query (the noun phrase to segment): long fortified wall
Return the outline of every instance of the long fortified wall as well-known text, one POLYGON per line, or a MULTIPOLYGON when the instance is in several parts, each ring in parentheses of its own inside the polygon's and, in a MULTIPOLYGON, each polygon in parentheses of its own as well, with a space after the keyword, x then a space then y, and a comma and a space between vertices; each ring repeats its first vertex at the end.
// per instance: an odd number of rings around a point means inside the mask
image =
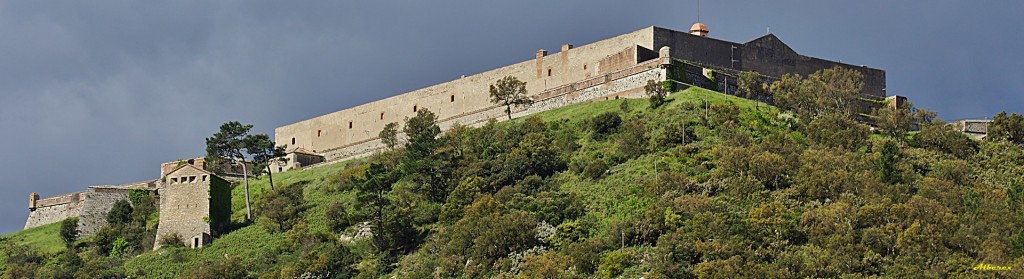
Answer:
POLYGON ((30 194, 30 214, 23 229, 27 229, 44 225, 58 222, 71 217, 76 217, 80 215, 83 199, 85 191, 56 196, 44 199, 40 199, 37 193, 30 194))
POLYGON ((129 200, 129 190, 134 189, 149 189, 155 187, 156 180, 147 181, 115 186, 90 186, 87 190, 43 199, 39 199, 39 195, 35 193, 30 194, 29 207, 30 212, 24 228, 26 229, 59 222, 71 217, 79 217, 78 227, 81 236, 90 236, 107 224, 106 215, 118 200, 129 200))
POLYGON ((515 112, 516 117, 587 100, 635 95, 648 79, 665 80, 666 72, 662 65, 670 65, 672 59, 685 60, 705 67, 738 71, 753 71, 776 78, 788 73, 807 74, 836 66, 849 68, 861 72, 865 78, 864 97, 885 97, 885 71, 861 66, 856 66, 800 55, 794 51, 773 35, 769 34, 745 43, 736 43, 653 26, 575 48, 567 44, 562 46, 561 52, 549 55, 546 50, 537 51, 533 59, 346 109, 274 129, 277 145, 286 145, 291 149, 299 148, 323 155, 328 162, 370 154, 382 146, 376 134, 388 123, 401 122, 404 118, 414 116, 419 109, 428 109, 437 115, 442 129, 446 129, 457 123, 473 126, 491 119, 504 120, 503 108, 490 103, 488 87, 502 77, 512 76, 526 82, 528 94, 537 102, 532 106, 515 112))

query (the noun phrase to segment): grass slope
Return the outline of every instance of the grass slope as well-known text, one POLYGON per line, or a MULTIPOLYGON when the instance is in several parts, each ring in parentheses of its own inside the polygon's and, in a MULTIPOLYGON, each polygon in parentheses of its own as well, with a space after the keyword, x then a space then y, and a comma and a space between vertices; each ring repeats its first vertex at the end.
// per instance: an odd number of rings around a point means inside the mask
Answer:
POLYGON ((59 252, 64 249, 64 244, 59 235, 60 223, 58 222, 11 233, 2 237, 19 244, 26 245, 40 252, 51 254, 59 252))

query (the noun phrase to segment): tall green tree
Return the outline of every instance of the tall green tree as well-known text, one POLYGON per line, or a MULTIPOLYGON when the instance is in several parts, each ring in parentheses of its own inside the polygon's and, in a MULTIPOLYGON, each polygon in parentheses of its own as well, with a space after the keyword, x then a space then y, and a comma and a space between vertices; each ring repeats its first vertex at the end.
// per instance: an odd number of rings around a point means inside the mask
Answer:
POLYGON ((79 218, 75 217, 71 217, 66 219, 61 222, 60 233, 60 237, 65 243, 67 247, 72 247, 74 243, 78 238, 80 233, 78 225, 79 218))
POLYGON ((493 103, 502 105, 506 107, 506 113, 509 119, 511 119, 511 110, 513 106, 527 106, 532 104, 534 101, 527 96, 526 83, 512 76, 506 76, 506 77, 499 79, 496 84, 490 86, 490 91, 491 102, 493 103))
POLYGON ((373 230, 373 242, 378 251, 384 253, 392 251, 392 246, 388 240, 387 234, 391 233, 387 228, 389 211, 393 211, 393 206, 391 201, 387 196, 391 191, 393 184, 398 181, 399 175, 392 169, 383 164, 377 163, 370 163, 363 177, 353 177, 352 179, 358 190, 358 201, 368 209, 368 214, 373 230))
POLYGON ((397 134, 398 133, 397 128, 397 123, 391 122, 385 125, 383 129, 379 132, 378 136, 385 145, 390 149, 394 149, 397 145, 398 141, 397 134))
POLYGON ((405 145, 405 151, 402 158, 400 169, 402 173, 423 188, 432 201, 439 202, 444 200, 447 188, 443 180, 444 170, 443 163, 436 152, 443 142, 438 137, 441 131, 437 123, 437 116, 432 112, 426 109, 420 109, 416 116, 406 119, 403 131, 408 138, 405 145))
POLYGON ((219 174, 224 173, 219 168, 224 158, 232 161, 236 160, 242 165, 243 171, 243 177, 245 185, 246 215, 246 220, 252 221, 252 213, 249 193, 248 172, 246 169, 246 158, 243 151, 246 147, 246 143, 245 138, 249 136, 249 132, 253 126, 249 124, 242 124, 236 121, 231 121, 221 125, 219 132, 215 133, 212 137, 206 138, 207 150, 206 163, 210 166, 212 171, 219 174))
POLYGON ((648 80, 644 87, 646 95, 649 97, 651 108, 655 108, 659 106, 664 103, 668 93, 664 86, 659 82, 652 80, 648 80))
POLYGON ((763 77, 756 72, 746 71, 739 73, 737 81, 737 94, 742 97, 749 99, 755 100, 755 105, 758 109, 760 102, 767 94, 768 85, 764 84, 763 77))
MULTIPOLYGON (((288 160, 284 158, 285 154, 286 145, 275 146, 274 143, 267 134, 254 134, 245 137, 243 140, 246 152, 251 156, 254 164, 253 170, 265 169, 269 179, 271 190, 275 189, 271 167, 271 163, 277 160, 288 160)), ((260 172, 253 171, 254 175, 260 172)))
POLYGON ((131 205, 128 200, 121 199, 115 202, 111 209, 107 214, 106 219, 109 224, 113 226, 126 224, 130 222, 133 209, 131 205))
POLYGON ((806 123, 823 115, 833 113, 848 117, 856 113, 858 106, 858 99, 864 84, 862 73, 837 66, 832 68, 818 71, 804 78, 799 75, 785 74, 780 81, 773 82, 770 88, 775 97, 776 104, 783 108, 793 110, 800 114, 802 120, 806 123))
POLYGON ((994 140, 1006 140, 1020 145, 1024 145, 1024 116, 1017 113, 1008 114, 1004 111, 994 116, 989 128, 987 139, 994 140))

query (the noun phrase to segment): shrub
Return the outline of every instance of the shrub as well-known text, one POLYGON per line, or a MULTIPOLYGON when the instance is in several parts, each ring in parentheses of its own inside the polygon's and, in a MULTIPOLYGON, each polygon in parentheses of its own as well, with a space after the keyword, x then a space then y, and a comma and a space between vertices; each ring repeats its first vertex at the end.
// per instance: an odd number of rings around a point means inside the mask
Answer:
POLYGON ((857 149, 865 143, 869 134, 869 128, 865 125, 856 122, 840 114, 830 113, 812 121, 807 127, 806 131, 811 140, 818 144, 831 147, 844 147, 848 149, 857 149))
POLYGON ((586 166, 583 171, 583 176, 596 180, 601 178, 604 174, 609 168, 605 161, 601 159, 596 159, 586 166))
POLYGON ((221 260, 212 261, 197 265, 195 268, 185 273, 181 278, 195 278, 199 279, 204 278, 221 278, 225 279, 230 278, 248 278, 247 266, 237 257, 229 257, 221 260))
POLYGON ((621 275, 624 270, 632 264, 632 256, 621 250, 616 250, 610 252, 603 257, 602 258, 598 270, 601 275, 606 278, 613 278, 621 275))
POLYGON ((656 108, 665 102, 665 100, 668 91, 666 90, 665 86, 653 80, 648 80, 645 86, 645 92, 649 99, 651 109, 656 108))
POLYGON ((919 133, 915 134, 910 143, 914 146, 940 151, 964 159, 975 153, 978 148, 978 144, 973 140, 940 121, 936 121, 936 123, 924 125, 919 133))
POLYGON ((79 218, 75 217, 71 217, 62 221, 60 231, 60 237, 65 243, 67 247, 71 247, 79 236, 79 232, 78 225, 79 218))
POLYGON ((180 246, 184 247, 184 241, 181 235, 177 233, 171 233, 173 234, 168 234, 163 236, 159 241, 162 247, 180 246))
POLYGON ((269 231, 276 232, 288 231, 301 217, 301 213, 306 209, 303 193, 303 186, 308 182, 305 181, 280 188, 269 193, 261 200, 256 204, 256 211, 263 222, 261 222, 269 231))
POLYGON ((602 139, 606 135, 614 132, 618 128, 622 121, 619 115, 615 112, 607 112, 594 117, 591 121, 591 131, 593 131, 595 139, 602 139))
POLYGON ((108 213, 106 217, 107 222, 111 225, 126 224, 131 220, 131 216, 133 209, 129 201, 123 199, 114 203, 111 209, 108 213))

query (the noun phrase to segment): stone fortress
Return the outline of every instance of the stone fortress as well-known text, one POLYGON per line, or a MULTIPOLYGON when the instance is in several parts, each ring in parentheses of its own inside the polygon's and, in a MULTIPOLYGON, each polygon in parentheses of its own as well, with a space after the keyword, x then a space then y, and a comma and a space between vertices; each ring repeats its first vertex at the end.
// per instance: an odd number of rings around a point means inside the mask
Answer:
POLYGON ((863 74, 865 85, 861 96, 879 101, 885 97, 885 71, 864 66, 857 66, 800 55, 771 33, 745 43, 730 42, 709 37, 705 24, 696 23, 688 33, 653 26, 582 46, 562 45, 560 53, 550 54, 544 50, 538 50, 534 59, 476 74, 276 128, 275 137, 277 145, 288 145, 292 159, 277 166, 273 171, 283 171, 325 161, 329 162, 370 155, 384 147, 377 135, 387 123, 402 122, 404 118, 414 116, 419 109, 428 109, 438 116, 439 125, 444 131, 456 124, 471 126, 481 125, 491 119, 504 120, 504 107, 490 102, 489 86, 504 76, 512 76, 526 82, 527 91, 535 104, 514 111, 512 116, 522 116, 584 101, 643 96, 643 87, 648 80, 665 81, 674 73, 690 85, 720 88, 726 93, 735 92, 737 74, 742 71, 754 71, 770 79, 777 79, 788 73, 807 75, 817 71, 838 66, 858 71, 863 74), (303 156, 308 160, 294 160, 303 156))
MULTIPOLYGON (((742 71, 754 71, 772 80, 788 73, 807 75, 820 70, 838 66, 859 71, 865 77, 862 97, 875 100, 885 99, 885 71, 800 55, 771 33, 745 43, 731 42, 708 37, 707 27, 697 22, 688 33, 653 26, 578 47, 565 43, 555 55, 539 49, 533 59, 435 85, 284 126, 275 129, 276 144, 288 146, 287 160, 279 160, 270 170, 276 172, 307 167, 370 155, 385 147, 377 135, 387 123, 400 122, 425 108, 437 114, 442 131, 456 125, 479 126, 492 119, 505 120, 504 107, 490 103, 488 87, 501 78, 509 75, 526 82, 528 93, 535 103, 531 106, 514 109, 513 116, 518 117, 585 101, 644 97, 644 85, 649 81, 675 80, 677 85, 720 88, 727 94, 735 91, 737 74, 742 71)), ((160 179, 115 186, 91 186, 85 191, 41 199, 35 192, 30 195, 29 216, 24 229, 59 222, 69 217, 78 217, 82 236, 89 236, 106 225, 105 217, 115 201, 129 198, 131 191, 145 191, 156 198, 160 214, 157 239, 176 234, 187 247, 198 248, 210 243, 221 228, 230 222, 231 196, 229 181, 207 171, 203 158, 162 163, 160 179)), ((242 175, 238 166, 222 166, 231 174, 242 175)))
MULTIPOLYGON (((118 200, 131 200, 130 196, 133 191, 153 197, 160 214, 155 247, 160 247, 159 240, 166 236, 177 235, 187 247, 198 248, 210 243, 219 230, 230 223, 231 201, 230 185, 228 181, 205 170, 204 157, 162 163, 160 179, 156 179, 114 186, 89 186, 85 191, 61 195, 40 200, 38 193, 31 193, 29 199, 29 214, 24 229, 60 222, 68 218, 77 217, 80 237, 89 237, 107 224, 106 215, 118 200)), ((240 167, 232 166, 222 166, 229 177, 234 178, 241 175, 240 167)))

